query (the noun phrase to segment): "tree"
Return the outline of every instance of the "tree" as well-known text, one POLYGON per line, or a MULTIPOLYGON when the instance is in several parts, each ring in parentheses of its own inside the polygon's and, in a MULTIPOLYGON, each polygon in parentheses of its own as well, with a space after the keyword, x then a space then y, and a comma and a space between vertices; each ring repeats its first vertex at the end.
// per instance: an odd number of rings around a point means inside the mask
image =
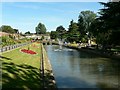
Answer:
POLYGON ((97 44, 101 44, 103 46, 103 50, 105 47, 111 46, 120 45, 120 42, 118 38, 120 38, 120 29, 119 22, 120 24, 120 20, 119 16, 120 18, 120 13, 119 11, 120 7, 120 3, 107 2, 109 3, 100 3, 105 6, 104 7, 102 10, 101 8, 99 14, 101 15, 97 18, 96 19, 91 25, 89 29, 90 31, 91 33, 92 31, 93 36, 96 38, 97 44))
POLYGON ((24 33, 30 35, 31 34, 30 31, 24 33))
POLYGON ((35 28, 36 32, 36 34, 46 34, 46 28, 44 24, 40 23, 39 23, 37 27, 35 28))
POLYGON ((57 39, 58 35, 58 32, 56 31, 51 31, 50 35, 51 39, 57 39))
POLYGON ((105 6, 104 7, 102 10, 101 8, 99 14, 101 15, 93 21, 95 22, 92 22, 90 28, 89 26, 89 30, 93 35, 96 39, 97 44, 101 44, 103 48, 103 49, 107 49, 108 47, 110 50, 110 47, 118 45, 120 45, 120 39, 119 41, 120 35, 120 24, 119 26, 120 20, 120 10, 119 12, 120 8, 120 2, 117 3, 113 2, 110 2, 106 3, 100 3, 105 6))
POLYGON ((3 32, 10 33, 15 33, 14 29, 10 26, 6 25, 2 25, 1 28, 2 33, 3 32))
POLYGON ((79 42, 79 38, 80 34, 78 30, 78 24, 72 20, 71 22, 70 20, 70 24, 68 29, 68 33, 67 40, 70 42, 75 42, 73 41, 79 42))
MULTIPOLYGON (((120 42, 118 38, 120 38, 120 27, 119 22, 120 24, 120 17, 119 19, 120 15, 120 2, 110 2, 106 3, 102 3, 100 4, 104 5, 104 9, 101 9, 100 13, 100 17, 97 19, 100 20, 102 24, 102 28, 100 29, 99 30, 99 31, 102 30, 102 32, 106 33, 108 35, 109 39, 108 39, 106 44, 113 45, 120 45, 120 42)), ((103 39, 105 40, 108 38, 103 39)))
POLYGON ((57 32, 62 33, 66 32, 65 28, 61 25, 57 27, 56 30, 57 32))
POLYGON ((14 29, 14 32, 18 34, 19 34, 19 30, 18 29, 14 29))
POLYGON ((95 19, 96 18, 96 14, 92 11, 86 10, 88 11, 81 11, 79 16, 78 19, 79 32, 81 33, 81 39, 86 37, 86 33, 88 33, 87 37, 88 36, 91 37, 89 30, 89 28, 91 24, 95 19))
POLYGON ((56 29, 57 34, 58 32, 58 36, 57 37, 61 39, 65 38, 64 37, 64 33, 65 35, 66 31, 64 27, 60 25, 60 27, 59 25, 56 29))

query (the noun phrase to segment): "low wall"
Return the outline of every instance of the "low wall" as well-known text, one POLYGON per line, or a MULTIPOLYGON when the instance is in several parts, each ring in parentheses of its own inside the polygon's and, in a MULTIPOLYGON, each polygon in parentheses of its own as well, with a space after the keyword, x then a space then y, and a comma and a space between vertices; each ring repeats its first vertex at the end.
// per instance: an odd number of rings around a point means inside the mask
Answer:
POLYGON ((49 59, 48 58, 46 51, 43 46, 43 44, 41 50, 42 48, 42 59, 44 59, 40 61, 44 61, 40 64, 42 65, 43 63, 43 69, 44 77, 43 78, 44 88, 57 88, 56 85, 56 84, 53 72, 52 71, 52 67, 49 59))

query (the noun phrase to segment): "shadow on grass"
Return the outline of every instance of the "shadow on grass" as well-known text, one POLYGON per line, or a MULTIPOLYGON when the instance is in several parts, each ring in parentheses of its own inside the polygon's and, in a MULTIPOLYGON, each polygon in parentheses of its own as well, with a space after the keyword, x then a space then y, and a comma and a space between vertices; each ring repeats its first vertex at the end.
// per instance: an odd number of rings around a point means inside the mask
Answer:
MULTIPOLYGON (((2 87, 3 89, 12 88, 19 88, 27 90, 35 89, 36 90, 41 88, 42 90, 43 81, 40 74, 40 70, 38 68, 28 65, 25 64, 21 65, 17 65, 11 62, 3 62, 2 65, 2 87)), ((52 82, 53 78, 51 74, 52 73, 51 71, 47 71, 47 73, 45 73, 45 87, 48 88, 55 88, 55 84, 52 82)))
POLYGON ((0 56, 0 58, 9 60, 13 60, 11 58, 3 57, 5 56, 0 56))
POLYGON ((7 63, 4 63, 3 61, 2 66, 2 72, 3 70, 2 77, 2 86, 3 90, 5 88, 19 88, 30 89, 37 88, 35 89, 40 88, 41 88, 41 80, 40 76, 39 69, 36 68, 28 65, 23 64, 25 65, 17 65, 11 62, 7 63))

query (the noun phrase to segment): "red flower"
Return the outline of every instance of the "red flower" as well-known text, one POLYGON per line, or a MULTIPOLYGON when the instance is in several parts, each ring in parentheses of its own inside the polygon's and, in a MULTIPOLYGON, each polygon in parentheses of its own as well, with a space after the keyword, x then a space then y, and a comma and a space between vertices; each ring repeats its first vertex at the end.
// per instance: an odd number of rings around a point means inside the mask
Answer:
POLYGON ((37 53, 31 50, 23 49, 21 51, 25 53, 31 54, 35 54, 37 53))

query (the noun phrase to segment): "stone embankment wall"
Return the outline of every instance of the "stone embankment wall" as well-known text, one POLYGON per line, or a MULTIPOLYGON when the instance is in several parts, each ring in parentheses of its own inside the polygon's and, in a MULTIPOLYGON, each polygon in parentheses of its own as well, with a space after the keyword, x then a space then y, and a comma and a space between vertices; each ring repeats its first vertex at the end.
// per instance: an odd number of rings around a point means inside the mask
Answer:
POLYGON ((42 44, 42 53, 43 65, 44 69, 43 67, 44 71, 43 70, 44 75, 43 79, 44 87, 45 88, 57 88, 56 85, 56 84, 53 72, 52 71, 52 67, 49 59, 47 55, 46 51, 43 46, 42 44))

